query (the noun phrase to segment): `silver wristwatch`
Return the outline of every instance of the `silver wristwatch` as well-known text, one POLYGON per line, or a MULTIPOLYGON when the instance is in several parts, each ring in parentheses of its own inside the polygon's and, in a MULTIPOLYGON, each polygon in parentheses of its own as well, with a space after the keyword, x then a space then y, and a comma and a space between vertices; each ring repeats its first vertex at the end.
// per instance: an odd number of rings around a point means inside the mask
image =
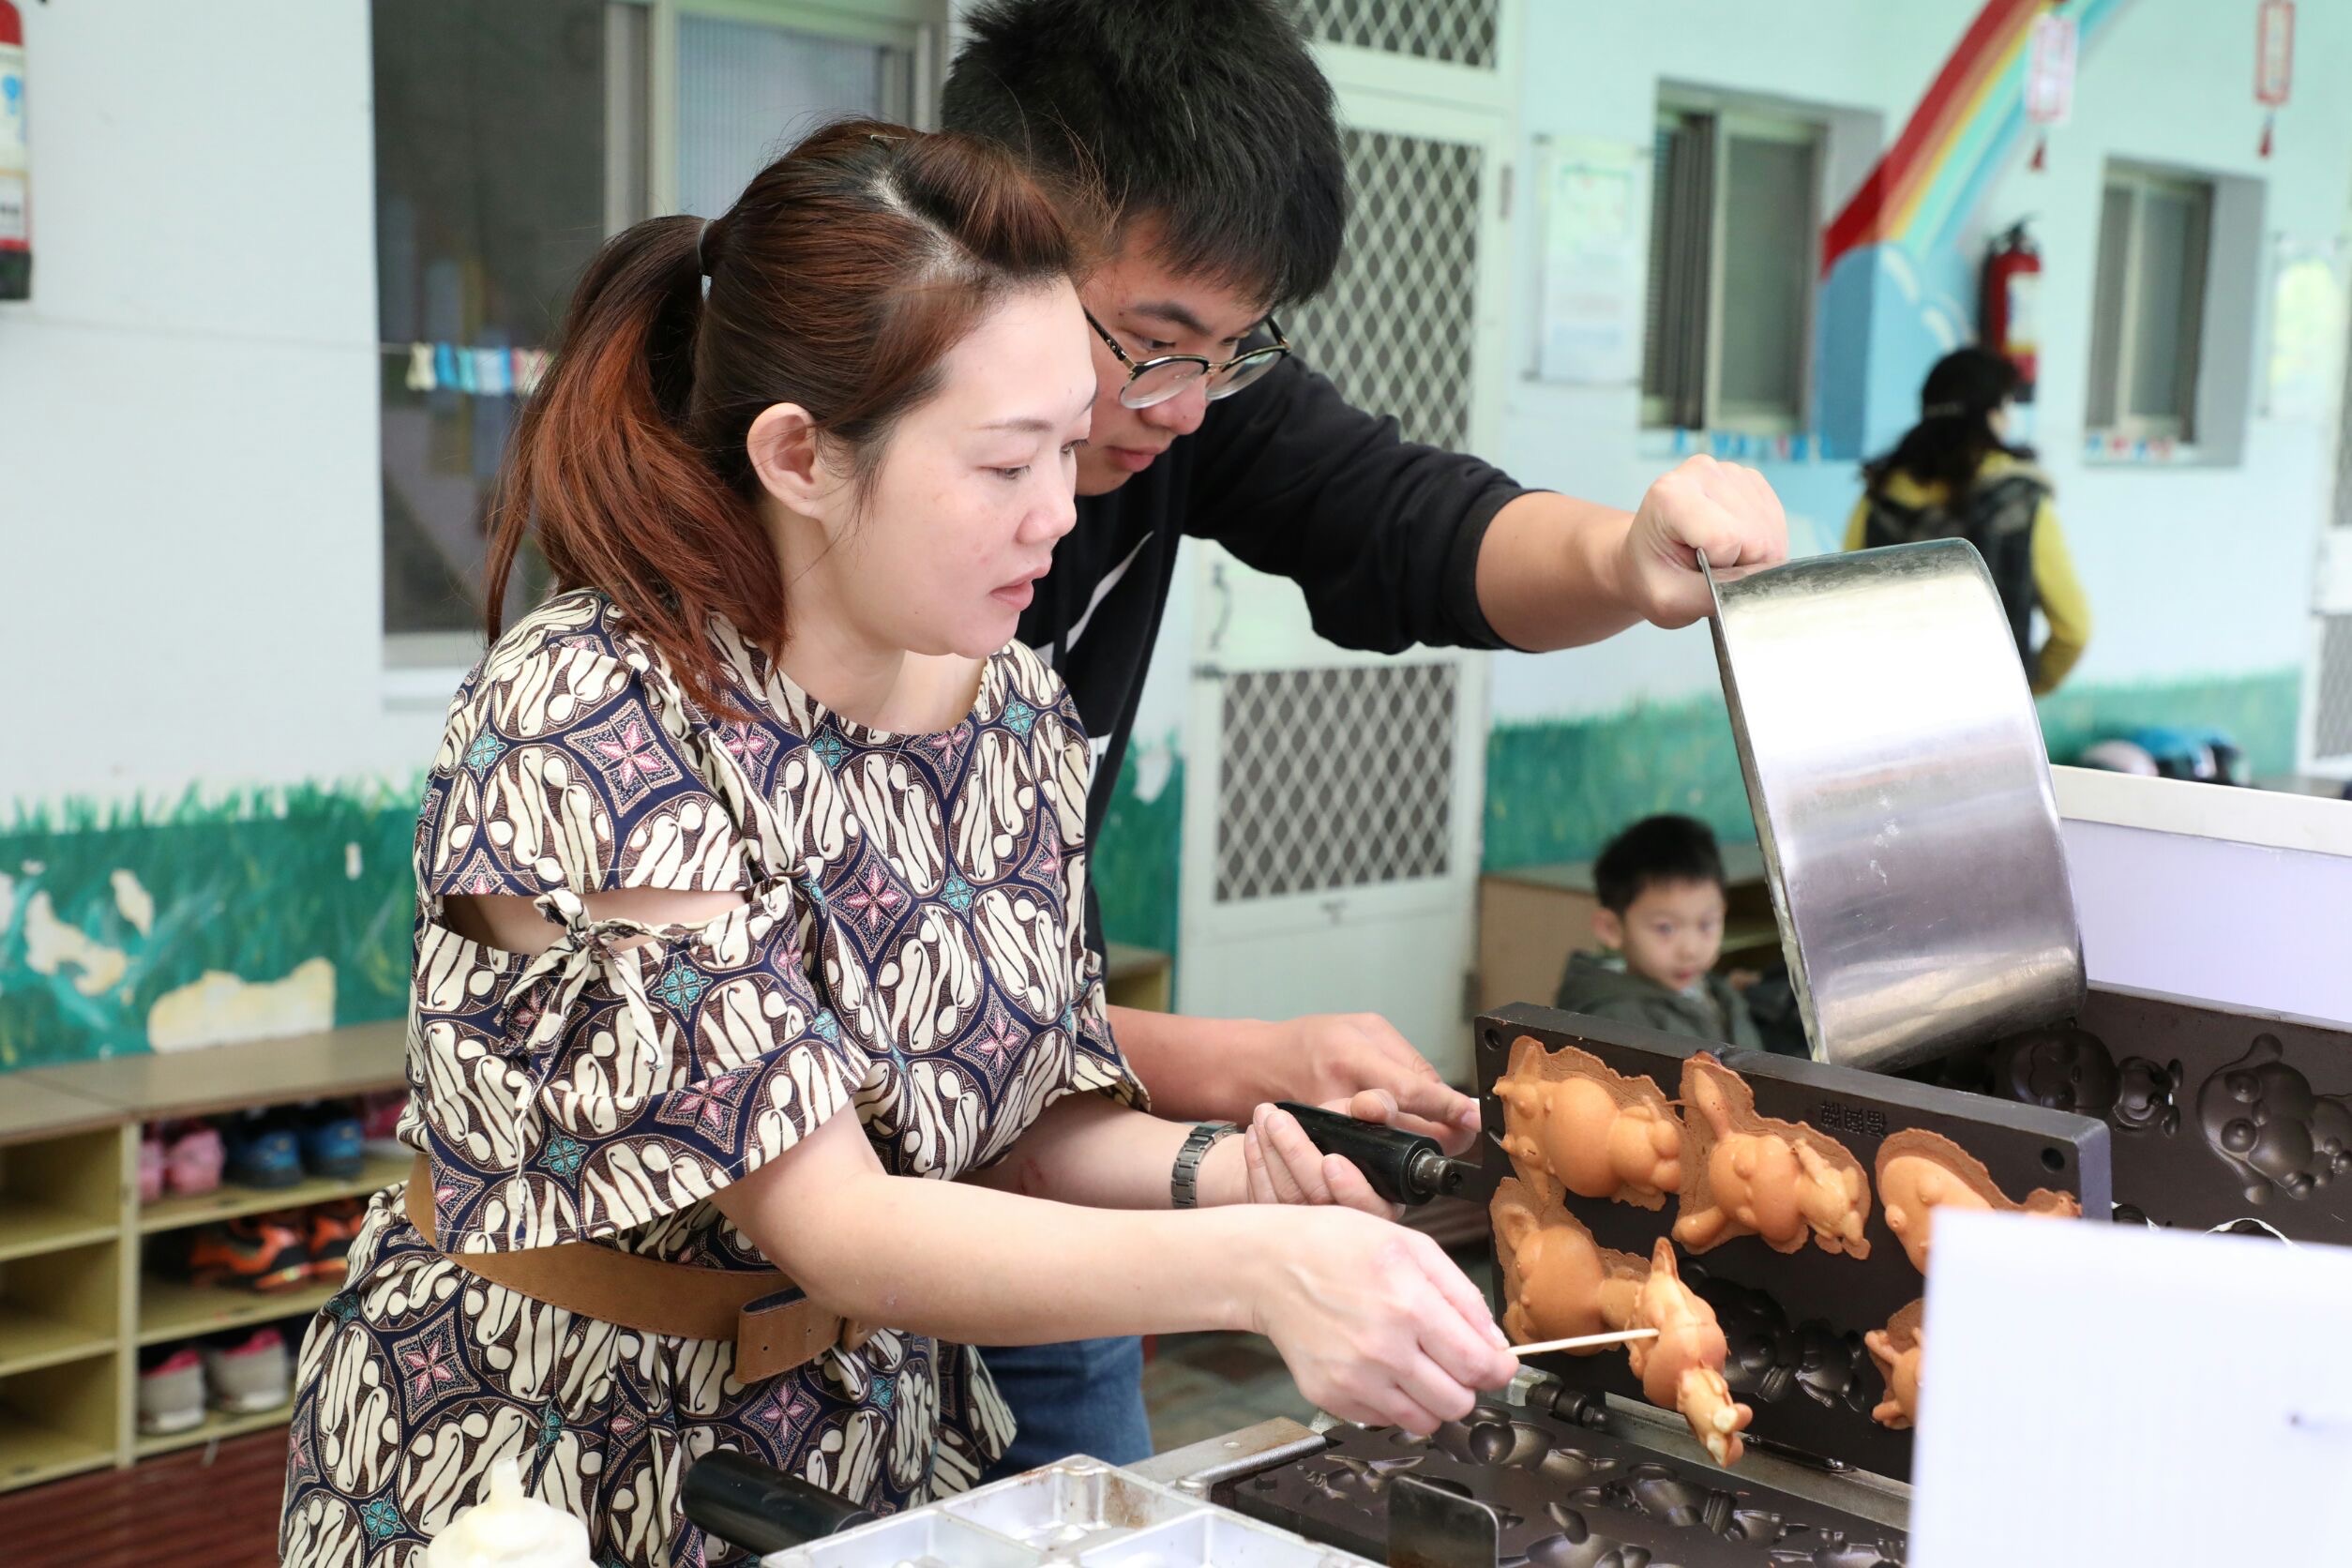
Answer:
POLYGON ((1209 1122, 1197 1124, 1179 1150, 1171 1172, 1171 1206, 1176 1209, 1188 1209, 1198 1205, 1198 1181, 1199 1166, 1208 1150, 1218 1140, 1238 1131, 1236 1124, 1221 1122, 1209 1122))

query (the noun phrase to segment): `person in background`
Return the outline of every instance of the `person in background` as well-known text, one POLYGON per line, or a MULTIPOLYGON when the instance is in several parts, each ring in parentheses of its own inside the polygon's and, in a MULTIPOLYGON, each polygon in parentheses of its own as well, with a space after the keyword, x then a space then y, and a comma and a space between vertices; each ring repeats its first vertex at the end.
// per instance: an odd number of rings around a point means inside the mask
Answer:
POLYGON ((1585 1016, 1634 1023, 1674 1034, 1747 1048, 1763 1048, 1756 1027, 1738 988, 1713 970, 1722 947, 1726 904, 1724 869, 1715 837, 1704 824, 1685 816, 1660 815, 1638 822, 1608 844, 1594 866, 1599 904, 1592 929, 1606 952, 1572 954, 1554 1003, 1559 1008, 1585 1016))
POLYGON ((1947 355, 1932 369, 1923 386, 1922 417, 1892 452, 1864 467, 1865 493, 1851 518, 1844 548, 1848 550, 1939 538, 1964 538, 1975 546, 1992 573, 2035 696, 2054 691, 2083 654, 2089 637, 2092 618, 2059 526, 2049 477, 2034 465, 2031 449, 2007 442, 2020 377, 2011 361, 1988 350, 1969 346, 1947 355), (2038 654, 2031 645, 2031 616, 2039 608, 2049 630, 2038 654))

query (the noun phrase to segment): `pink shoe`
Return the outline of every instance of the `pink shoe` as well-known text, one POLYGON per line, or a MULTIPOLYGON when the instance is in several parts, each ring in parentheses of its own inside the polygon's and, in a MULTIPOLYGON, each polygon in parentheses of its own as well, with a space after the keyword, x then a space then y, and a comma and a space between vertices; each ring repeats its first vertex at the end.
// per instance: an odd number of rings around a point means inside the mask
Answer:
POLYGON ((225 1151, 219 1131, 201 1122, 183 1124, 172 1133, 165 1143, 170 1191, 184 1196, 215 1191, 220 1184, 225 1151))
POLYGON ((369 1093, 362 1098, 360 1112, 365 1151, 369 1154, 400 1158, 407 1157, 410 1153, 397 1138, 399 1124, 409 1099, 406 1090, 369 1093))
POLYGON ((151 1123, 143 1129, 139 1152, 138 1183, 140 1200, 143 1205, 155 1203, 164 1195, 166 1182, 166 1159, 165 1149, 158 1128, 151 1123))
POLYGON ((205 1385, 203 1363, 197 1347, 189 1343, 143 1353, 137 1397, 137 1426, 142 1433, 162 1435, 187 1431, 201 1425, 204 1418, 205 1385))

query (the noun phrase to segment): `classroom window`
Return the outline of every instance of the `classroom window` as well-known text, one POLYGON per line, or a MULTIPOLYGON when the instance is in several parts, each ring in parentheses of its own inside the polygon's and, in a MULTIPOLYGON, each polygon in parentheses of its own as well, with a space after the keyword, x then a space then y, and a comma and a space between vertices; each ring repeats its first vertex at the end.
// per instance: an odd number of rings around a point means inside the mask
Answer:
MULTIPOLYGON (((606 0, 377 0, 372 12, 384 534, 384 624, 397 662, 465 666, 478 646, 490 491, 533 358, 552 346, 573 279, 607 234, 646 215, 646 9, 606 0)), ((527 580, 511 587, 509 611, 528 602, 539 582, 527 580)))
MULTIPOLYGON (((372 6, 383 503, 383 611, 387 664, 433 682, 478 655, 490 510, 496 474, 528 382, 553 346, 574 281, 604 238, 657 211, 716 216, 765 163, 820 122, 845 113, 910 120, 921 32, 882 16, 839 22, 799 7, 732 4, 716 16, 677 0, 378 0, 372 6), (659 38, 673 65, 666 80, 653 68, 659 38)), ((545 590, 545 573, 527 550, 507 594, 509 622, 545 590)))
POLYGON ((1645 425, 1777 434, 1804 429, 1810 382, 1822 125, 1792 116, 1730 109, 1667 107, 1659 113, 1653 146, 1651 223, 1643 381, 1645 425))
POLYGON ((2088 382, 2088 429, 2095 434, 2187 443, 2195 440, 2197 389, 2204 344, 2204 314, 2214 188, 2207 182, 2116 164, 2109 169, 2103 194, 2088 382))

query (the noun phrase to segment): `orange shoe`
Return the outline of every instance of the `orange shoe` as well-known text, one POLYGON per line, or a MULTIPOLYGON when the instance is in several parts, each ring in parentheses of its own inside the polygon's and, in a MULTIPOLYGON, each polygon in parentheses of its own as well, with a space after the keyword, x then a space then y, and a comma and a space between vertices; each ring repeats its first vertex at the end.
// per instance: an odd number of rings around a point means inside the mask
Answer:
POLYGON ((354 1199, 339 1200, 311 1207, 302 1214, 309 1278, 339 1281, 346 1272, 349 1252, 365 1220, 365 1205, 354 1199))
POLYGON ((264 1292, 293 1289, 309 1277, 309 1259, 303 1232, 294 1215, 279 1213, 237 1218, 204 1227, 194 1232, 188 1245, 188 1266, 190 1282, 201 1287, 226 1287, 264 1292))

